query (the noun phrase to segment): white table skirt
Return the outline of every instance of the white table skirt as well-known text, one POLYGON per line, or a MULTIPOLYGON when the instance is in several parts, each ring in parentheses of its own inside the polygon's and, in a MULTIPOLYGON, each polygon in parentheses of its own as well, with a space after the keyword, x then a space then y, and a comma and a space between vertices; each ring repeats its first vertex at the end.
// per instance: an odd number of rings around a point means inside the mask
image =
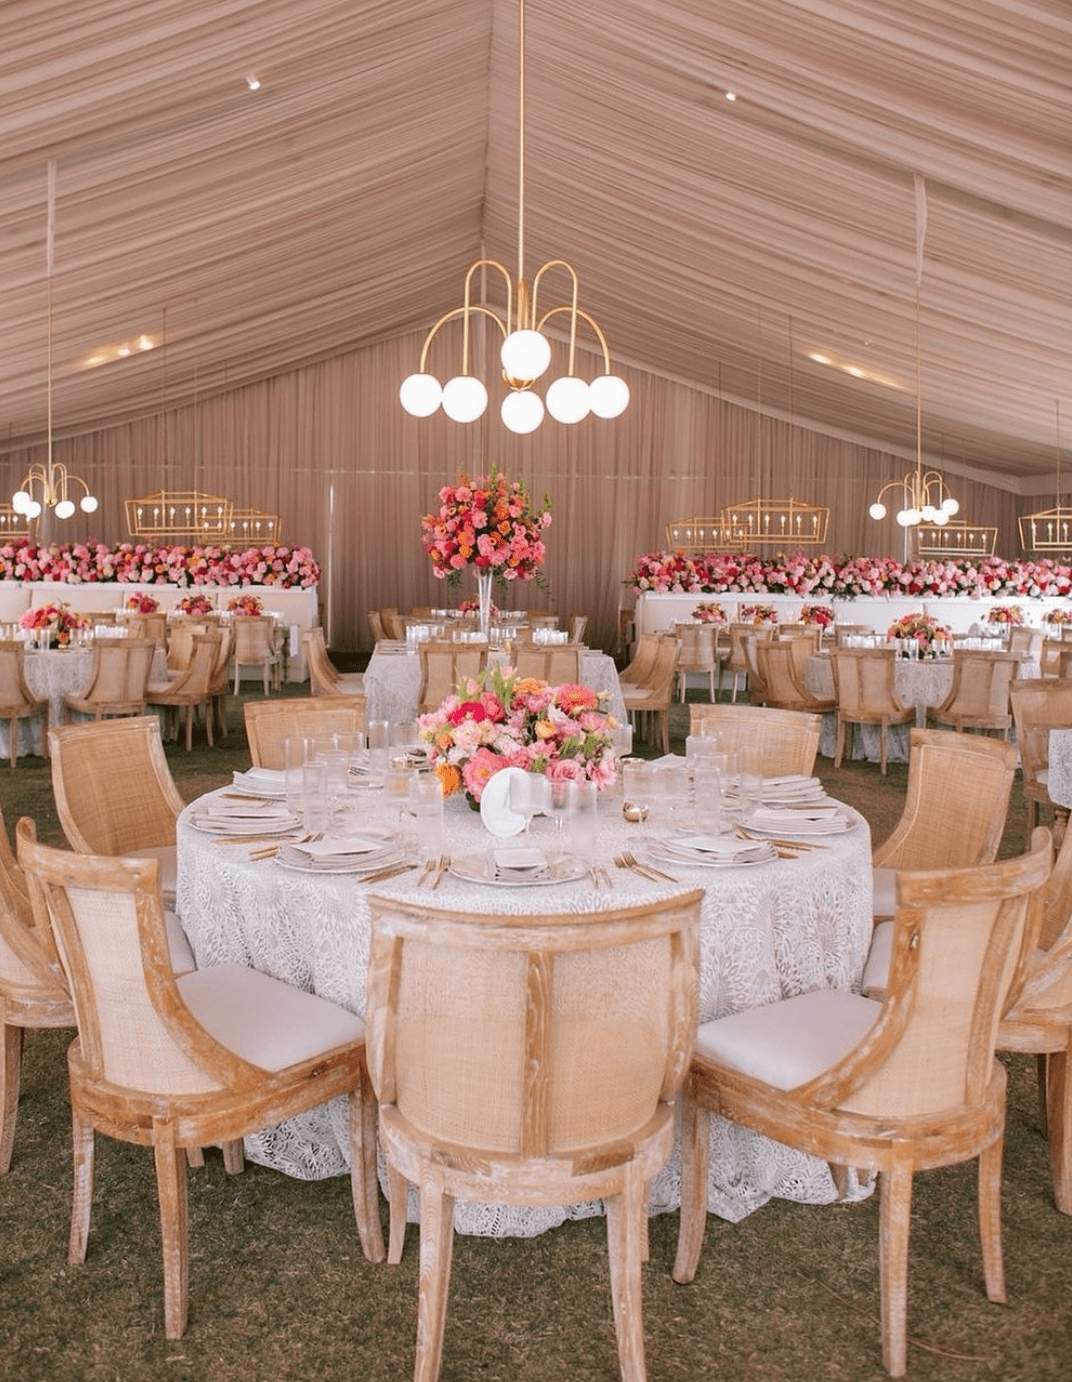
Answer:
POLYGON ((1065 729, 1054 729, 1049 731, 1047 789, 1052 803, 1067 808, 1072 808, 1072 727, 1065 729))
MULTIPOLYGON (((368 719, 384 719, 396 722, 410 721, 416 718, 420 684, 420 660, 416 651, 406 651, 403 645, 398 645, 398 651, 386 651, 377 644, 364 675, 368 719)), ((617 672, 613 659, 605 653, 588 650, 581 655, 581 683, 608 695, 607 709, 622 724, 626 723, 626 713, 617 672)))
MULTIPOLYGON (((851 831, 822 839, 823 848, 760 865, 720 869, 674 866, 681 885, 654 884, 613 867, 612 854, 637 845, 647 827, 625 824, 620 815, 620 795, 601 798, 599 855, 613 874, 613 891, 592 891, 586 882, 538 888, 478 886, 446 875, 435 894, 416 890, 414 872, 377 886, 385 893, 434 906, 503 913, 537 910, 591 912, 644 901, 697 885, 706 888, 701 921, 700 1012, 701 1021, 822 987, 857 988, 871 933, 871 846, 868 825, 853 811, 851 831)), ((178 906, 200 966, 232 962, 248 964, 364 1014, 369 942, 367 891, 350 877, 293 872, 272 861, 250 862, 242 845, 221 845, 189 824, 189 807, 178 825, 178 906)), ((708 1208, 736 1222, 774 1196, 810 1203, 827 1203, 836 1196, 827 1164, 714 1118, 708 1208)), ((347 1172, 346 1101, 337 1101, 245 1141, 250 1159, 308 1180, 347 1172)), ((458 1204, 455 1220, 459 1232, 530 1237, 566 1220, 602 1212, 599 1204, 546 1209, 458 1204)), ((454 857, 483 850, 493 840, 460 795, 446 802, 448 849, 454 857)), ((681 1199, 677 1153, 652 1186, 652 1212, 673 1210, 681 1199)), ((545 840, 551 823, 538 818, 532 834, 545 840)), ((375 817, 377 792, 367 808, 375 817)))

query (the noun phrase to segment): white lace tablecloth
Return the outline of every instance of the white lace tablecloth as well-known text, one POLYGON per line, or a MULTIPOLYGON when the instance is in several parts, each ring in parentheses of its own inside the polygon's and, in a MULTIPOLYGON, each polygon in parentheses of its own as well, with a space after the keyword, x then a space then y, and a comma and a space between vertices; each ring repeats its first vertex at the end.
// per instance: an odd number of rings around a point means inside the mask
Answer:
MULTIPOLYGON (((381 719, 401 722, 416 719, 420 686, 420 661, 416 651, 408 651, 399 643, 397 651, 387 651, 377 645, 366 669, 364 679, 368 719, 381 719)), ((604 653, 588 650, 581 655, 581 683, 608 695, 607 710, 623 725, 627 718, 616 667, 612 658, 604 653)))
MULTIPOLYGON (((953 663, 950 657, 931 660, 898 659, 895 664, 895 689, 902 703, 916 707, 916 726, 925 728, 927 708, 942 704, 949 693, 952 683, 953 663)), ((805 685, 813 695, 826 698, 834 697, 834 684, 831 657, 827 652, 809 657, 805 665, 805 685)), ((852 758, 880 762, 880 733, 878 725, 857 725, 853 727, 852 758)), ((888 759, 892 762, 908 762, 910 725, 899 725, 888 729, 888 759)), ((819 752, 824 756, 833 757, 836 749, 836 714, 824 713, 819 752)))
POLYGON ((1054 729, 1049 731, 1047 791, 1052 802, 1063 807, 1072 808, 1072 727, 1065 729, 1054 729))
MULTIPOLYGON (((720 869, 674 866, 681 885, 655 884, 613 866, 614 853, 639 846, 647 827, 622 821, 619 796, 609 794, 600 801, 599 857, 614 879, 612 891, 594 891, 586 881, 545 887, 480 886, 446 874, 436 892, 416 891, 414 872, 378 885, 377 890, 433 906, 502 913, 534 911, 593 912, 704 886, 700 942, 700 1019, 705 1020, 822 987, 858 988, 872 927, 870 830, 863 818, 846 807, 854 825, 844 835, 823 837, 822 848, 759 865, 720 869)), ((364 1014, 369 942, 368 889, 347 876, 293 872, 272 861, 249 861, 247 846, 222 844, 191 826, 189 807, 178 824, 178 908, 201 967, 232 961, 250 965, 364 1014)), ((836 1195, 826 1164, 715 1118, 713 1122, 709 1209, 736 1222, 775 1195, 806 1203, 827 1203, 836 1195)), ((306 1180, 348 1171, 345 1100, 338 1100, 245 1141, 249 1158, 306 1180)), ((460 1232, 529 1236, 570 1219, 601 1212, 601 1204, 539 1209, 457 1204, 455 1223, 460 1232)), ((453 857, 483 851, 493 840, 463 799, 455 796, 446 802, 447 846, 453 857)), ((673 1210, 681 1200, 677 1153, 652 1187, 652 1212, 673 1210)), ((532 827, 534 841, 548 841, 551 823, 537 818, 532 827)))

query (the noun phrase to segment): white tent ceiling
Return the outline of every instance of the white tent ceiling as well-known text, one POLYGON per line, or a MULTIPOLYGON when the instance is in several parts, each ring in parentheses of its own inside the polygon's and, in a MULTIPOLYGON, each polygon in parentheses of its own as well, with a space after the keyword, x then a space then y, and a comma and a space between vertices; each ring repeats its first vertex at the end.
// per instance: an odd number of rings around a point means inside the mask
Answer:
MULTIPOLYGON (((923 449, 961 470, 1029 494, 1054 489, 1057 404, 1072 430, 1072 6, 1062 0, 593 0, 527 0, 526 271, 559 256, 577 267, 584 306, 606 330, 615 360, 913 455, 916 442, 916 269, 919 262, 923 449), (918 260, 916 175, 926 186, 926 227, 918 260)), ((54 432, 59 436, 146 413, 422 327, 460 302, 465 267, 484 252, 517 268, 517 5, 505 0, 6 0, 0 21, 0 450, 42 437, 46 411, 46 164, 57 160, 53 285, 54 432), (145 335, 167 347, 115 359, 115 347, 145 335), (109 363, 86 363, 110 347, 109 363)))

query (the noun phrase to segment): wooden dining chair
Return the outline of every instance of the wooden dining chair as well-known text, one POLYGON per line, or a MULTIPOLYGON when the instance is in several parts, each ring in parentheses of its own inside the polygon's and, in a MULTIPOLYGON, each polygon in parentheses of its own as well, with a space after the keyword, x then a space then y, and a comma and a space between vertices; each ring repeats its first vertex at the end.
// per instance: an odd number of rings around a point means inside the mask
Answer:
POLYGON ((644 681, 622 684, 621 691, 625 709, 633 721, 638 737, 647 737, 653 745, 660 745, 664 754, 669 754, 669 713, 674 694, 680 645, 674 635, 663 635, 657 647, 654 665, 644 681))
POLYGON ((713 705, 695 703, 690 706, 690 734, 717 736, 724 751, 739 754, 746 750, 761 776, 812 775, 821 733, 822 720, 819 714, 732 703, 713 705))
POLYGON ((527 644, 518 647, 514 660, 514 668, 520 676, 533 678, 544 681, 549 685, 577 684, 582 681, 581 668, 582 646, 578 644, 539 645, 527 644))
POLYGON ((681 645, 677 665, 677 672, 680 702, 685 702, 687 683, 689 675, 705 677, 707 683, 708 699, 713 703, 717 697, 716 684, 721 665, 716 646, 716 627, 712 624, 674 622, 674 634, 681 645))
POLYGON ((17 1116, 25 1031, 34 1029, 74 1027, 74 1009, 49 927, 37 928, 26 882, 12 850, 2 816, 0 816, 0 1036, 4 1045, 0 1055, 0 1177, 8 1172, 11 1164, 17 1116))
POLYGON ((1009 689, 1022 664, 1020 655, 1012 653, 995 653, 957 648, 953 654, 953 679, 949 694, 941 705, 927 710, 927 725, 938 728, 948 727, 959 733, 969 730, 998 731, 1006 740, 1012 721, 1009 704, 1009 689))
POLYGON ((123 613, 122 622, 128 632, 128 637, 146 638, 161 646, 168 646, 168 616, 165 610, 146 614, 128 611, 123 613))
POLYGON ((273 770, 283 770, 286 765, 286 741, 291 738, 328 736, 334 734, 364 732, 366 728, 366 697, 333 696, 277 699, 269 701, 247 701, 243 708, 244 719, 252 766, 273 770))
POLYGON ((759 669, 764 685, 765 703, 772 708, 821 714, 836 709, 836 698, 819 697, 810 692, 804 680, 803 661, 811 652, 807 644, 802 644, 802 650, 798 652, 796 645, 798 640, 758 642, 755 650, 759 669))
POLYGON ((145 703, 165 710, 172 721, 173 732, 169 732, 169 737, 178 738, 179 713, 184 713, 186 751, 191 752, 193 743, 193 724, 195 712, 200 709, 203 714, 208 746, 213 748, 214 740, 213 680, 220 654, 221 631, 217 629, 194 637, 189 665, 164 686, 146 688, 145 703))
POLYGON ((996 739, 914 728, 910 732, 908 780, 903 811, 892 833, 872 851, 873 913, 876 920, 862 979, 863 992, 881 999, 889 970, 895 906, 897 878, 901 872, 947 868, 952 870, 985 865, 995 860, 1005 827, 1017 758, 1015 747, 996 739))
POLYGON ((371 949, 366 1013, 370 1076, 380 1104, 380 1138, 387 1164, 390 1208, 389 1262, 400 1262, 404 1244, 407 1181, 417 1186, 420 1205, 420 1261, 416 1382, 435 1382, 440 1373, 451 1264, 454 1200, 525 1204, 567 1204, 602 1197, 606 1206, 613 1310, 623 1382, 642 1382, 646 1375, 642 1321, 641 1264, 647 1253, 647 1202, 649 1181, 670 1155, 673 1139, 673 1102, 688 1063, 697 1010, 698 924, 702 892, 698 889, 658 902, 572 917, 557 915, 487 917, 370 897, 371 949))
POLYGON ((678 1246, 672 1275, 679 1283, 693 1280, 699 1262, 706 1219, 710 1112, 834 1164, 879 1172, 879 1240, 882 1361, 891 1377, 901 1377, 906 1369, 908 1245, 914 1172, 979 1159, 979 1222, 987 1297, 1005 1301, 1000 1202, 1006 1083, 1004 1068, 995 1058, 995 1036, 1034 895, 1046 883, 1052 858, 1049 832, 1039 830, 1024 856, 981 867, 901 874, 888 993, 882 1003, 845 990, 822 989, 701 1024, 681 1101, 682 1191, 678 1246))
POLYGON ((1040 807, 1052 814, 1054 807, 1048 792, 1049 734, 1051 729, 1072 727, 1072 680, 1064 678, 1030 678, 1013 681, 1009 687, 1010 706, 1014 722, 1022 772, 1022 787, 1029 829, 1039 822, 1040 807))
POLYGON ((39 698, 30 691, 25 679, 25 645, 19 640, 2 640, 0 644, 0 720, 7 720, 9 733, 9 762, 12 769, 17 766, 18 748, 18 729, 20 720, 41 718, 42 724, 43 750, 46 756, 50 713, 50 705, 47 698, 39 698))
POLYGON ((157 646, 152 639, 122 637, 118 638, 97 638, 93 645, 93 657, 88 683, 80 693, 68 692, 63 697, 64 715, 73 712, 100 720, 111 717, 142 716, 145 712, 146 691, 157 646))
POLYGON ((841 767, 848 729, 850 735, 856 725, 874 725, 880 729, 880 770, 883 776, 887 773, 888 733, 890 726, 915 723, 916 713, 913 706, 903 704, 897 694, 895 682, 897 651, 892 648, 872 649, 837 647, 831 659, 834 680, 837 720, 837 737, 834 766, 841 767))
POLYGON ((366 1070, 364 1022, 345 1009, 241 964, 214 965, 176 978, 169 963, 157 862, 71 854, 20 838, 20 859, 41 912, 47 910, 77 1015, 78 1036, 68 1054, 75 1172, 68 1263, 85 1262, 92 1202, 95 1132, 154 1149, 163 1252, 165 1338, 180 1339, 187 1326, 189 1262, 186 1149, 239 1139, 339 1096, 348 1097, 352 1197, 362 1249, 369 1262, 382 1261, 385 1255, 377 1204, 374 1101, 366 1070))
POLYGON ((282 663, 282 653, 278 640, 277 620, 267 615, 234 615, 232 622, 233 636, 232 663, 234 670, 234 694, 239 695, 243 668, 257 669, 261 673, 264 695, 269 696, 271 687, 279 688, 282 663))
POLYGON ((363 673, 342 673, 334 665, 328 655, 322 626, 317 625, 305 632, 302 639, 306 652, 312 696, 361 696, 365 694, 363 673))

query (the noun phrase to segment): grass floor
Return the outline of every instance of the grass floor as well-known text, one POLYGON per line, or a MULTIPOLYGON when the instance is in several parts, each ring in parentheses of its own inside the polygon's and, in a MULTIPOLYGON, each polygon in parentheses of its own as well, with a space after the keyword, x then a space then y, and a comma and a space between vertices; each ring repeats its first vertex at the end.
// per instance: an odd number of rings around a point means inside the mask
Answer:
MULTIPOLYGON (((177 1344, 163 1339, 161 1270, 152 1159, 148 1151, 99 1137, 90 1251, 83 1267, 65 1265, 71 1167, 63 1053, 70 1034, 41 1031, 27 1039, 14 1165, 0 1184, 0 1375, 29 1382, 139 1382, 194 1378, 196 1382, 387 1381, 411 1376, 417 1300, 417 1232, 411 1226, 403 1265, 371 1267, 360 1253, 345 1177, 307 1184, 252 1164, 238 1177, 226 1176, 218 1153, 190 1175, 191 1303, 189 1331, 177 1344)), ((645 1323, 650 1381, 882 1379, 877 1318, 877 1197, 855 1206, 808 1207, 776 1200, 735 1226, 710 1216, 697 1279, 683 1288, 670 1279, 678 1216, 652 1220, 650 1262, 645 1272, 645 1323)), ((1004 1204, 1008 1305, 991 1305, 983 1292, 975 1219, 975 1176, 971 1165, 917 1176, 911 1245, 909 1377, 922 1382, 1021 1382, 1072 1378, 1072 1220, 1054 1210, 1031 1060, 1007 1059, 1010 1078, 1004 1204)), ((617 1374, 603 1219, 570 1223, 532 1240, 456 1239, 443 1382, 614 1382, 617 1374)), ((864 811, 878 840, 893 827, 902 804, 907 769, 895 764, 883 780, 876 765, 817 763, 830 791, 864 811)), ((169 762, 184 797, 196 796, 250 761, 231 700, 232 735, 215 749, 168 747, 169 762)), ((27 758, 0 778, 0 799, 9 831, 20 814, 35 815, 42 838, 60 841, 44 761, 27 758)), ((1015 793, 1002 852, 1018 851, 1024 840, 1022 801, 1015 793)), ((682 749, 687 712, 676 711, 672 746, 682 749)))

